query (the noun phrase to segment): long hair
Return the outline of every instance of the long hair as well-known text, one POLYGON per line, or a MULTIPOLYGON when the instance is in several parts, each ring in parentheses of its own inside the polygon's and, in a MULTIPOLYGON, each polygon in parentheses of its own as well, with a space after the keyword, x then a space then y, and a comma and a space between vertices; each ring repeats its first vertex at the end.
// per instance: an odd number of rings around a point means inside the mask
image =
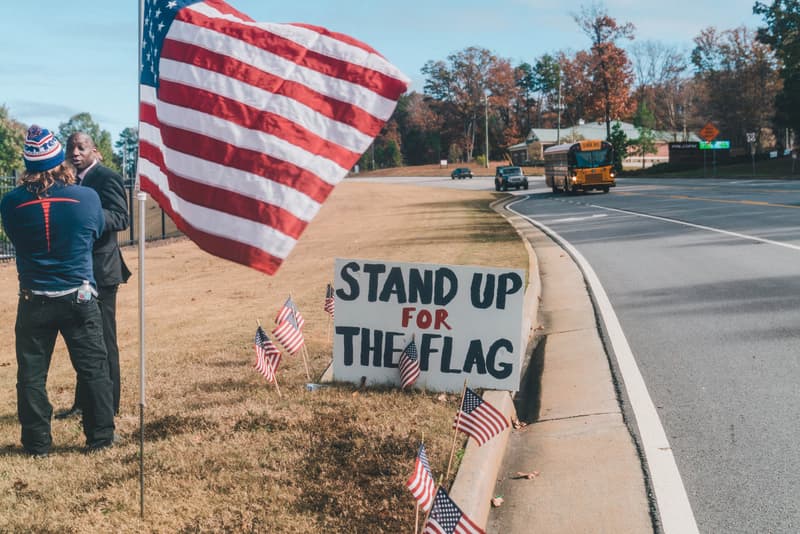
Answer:
POLYGON ((75 183, 75 173, 71 166, 64 162, 57 166, 44 172, 32 172, 26 171, 22 173, 18 180, 17 185, 23 186, 30 192, 40 198, 46 195, 47 191, 57 182, 67 185, 71 185, 75 183))

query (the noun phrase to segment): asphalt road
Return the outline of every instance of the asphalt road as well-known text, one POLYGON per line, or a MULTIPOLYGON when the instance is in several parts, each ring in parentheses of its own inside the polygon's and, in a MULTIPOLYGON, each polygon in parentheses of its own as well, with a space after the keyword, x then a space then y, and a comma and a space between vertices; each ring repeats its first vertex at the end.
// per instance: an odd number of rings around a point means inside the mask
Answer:
POLYGON ((619 319, 669 441, 700 532, 715 533, 800 532, 800 496, 797 491, 800 460, 798 417, 800 410, 800 233, 800 182, 736 180, 623 180, 613 193, 567 196, 538 191, 515 208, 556 232, 584 256, 600 280, 619 319))
MULTIPOLYGON (((669 442, 700 533, 800 533, 800 445, 800 227, 800 181, 623 179, 610 194, 556 195, 549 192, 541 178, 532 177, 530 190, 512 193, 521 197, 514 209, 557 233, 587 260, 602 285, 623 330, 669 442)), ((470 189, 492 189, 491 177, 452 181, 444 178, 404 178, 385 181, 470 189)))

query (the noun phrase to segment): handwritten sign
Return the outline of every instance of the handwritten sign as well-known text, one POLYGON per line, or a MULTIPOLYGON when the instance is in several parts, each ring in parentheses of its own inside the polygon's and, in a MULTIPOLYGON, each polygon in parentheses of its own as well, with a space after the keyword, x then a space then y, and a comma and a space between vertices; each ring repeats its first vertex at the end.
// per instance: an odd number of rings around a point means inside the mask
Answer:
POLYGON ((400 384, 399 362, 400 354, 414 336, 421 372, 414 387, 430 390, 460 392, 466 378, 469 387, 517 391, 519 387, 521 367, 525 345, 522 338, 522 320, 525 286, 525 271, 499 268, 408 263, 347 259, 336 259, 334 281, 336 310, 334 328, 333 374, 335 380, 357 383, 365 376, 368 384, 400 384))

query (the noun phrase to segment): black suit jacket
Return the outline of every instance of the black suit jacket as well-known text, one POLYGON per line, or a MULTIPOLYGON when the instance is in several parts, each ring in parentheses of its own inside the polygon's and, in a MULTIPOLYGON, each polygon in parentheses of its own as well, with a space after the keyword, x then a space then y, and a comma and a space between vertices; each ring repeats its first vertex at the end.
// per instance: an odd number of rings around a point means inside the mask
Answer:
POLYGON ((131 274, 122 257, 118 242, 117 232, 127 229, 129 225, 129 218, 126 194, 121 176, 112 170, 98 163, 84 176, 81 185, 94 189, 99 195, 104 214, 105 224, 105 231, 95 243, 93 250, 93 257, 94 275, 98 286, 111 286, 126 282, 131 274))

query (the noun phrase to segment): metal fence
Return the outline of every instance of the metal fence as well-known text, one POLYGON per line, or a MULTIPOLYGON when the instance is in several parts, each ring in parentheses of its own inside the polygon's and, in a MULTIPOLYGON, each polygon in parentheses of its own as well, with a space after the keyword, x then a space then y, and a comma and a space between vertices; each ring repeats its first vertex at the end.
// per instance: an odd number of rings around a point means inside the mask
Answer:
MULTIPOLYGON (((152 199, 148 198, 146 209, 146 240, 151 241, 181 236, 182 234, 152 199)), ((118 234, 119 241, 121 246, 131 245, 138 242, 138 206, 135 205, 136 193, 133 180, 126 180, 124 184, 127 193, 130 224, 129 229, 118 234)), ((15 260, 15 252, 13 246, 3 231, 0 223, 0 263, 15 260)), ((0 198, 15 187, 16 177, 0 177, 0 198)))
MULTIPOLYGON (((15 253, 14 248, 5 234, 0 223, 0 262, 6 262, 15 259, 15 253)), ((15 179, 14 177, 0 177, 0 198, 1 198, 14 187, 15 179)))

